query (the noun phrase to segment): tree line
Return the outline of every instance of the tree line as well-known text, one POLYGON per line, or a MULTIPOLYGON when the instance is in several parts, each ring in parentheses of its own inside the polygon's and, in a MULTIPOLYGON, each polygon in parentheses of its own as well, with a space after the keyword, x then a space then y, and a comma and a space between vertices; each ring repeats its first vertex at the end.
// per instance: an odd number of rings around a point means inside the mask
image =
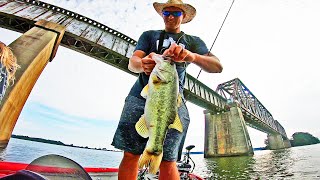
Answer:
POLYGON ((316 144, 320 143, 320 140, 316 137, 315 137, 309 133, 305 132, 297 132, 292 135, 292 139, 290 139, 290 142, 292 147, 296 146, 300 146, 316 144))
POLYGON ((59 141, 46 139, 33 137, 26 136, 20 135, 15 135, 13 133, 11 137, 13 138, 25 140, 38 142, 50 144, 65 146, 73 147, 78 148, 90 149, 97 150, 109 151, 120 152, 119 150, 109 150, 105 148, 91 148, 87 146, 83 147, 85 146, 77 146, 72 144, 68 145, 70 144, 64 144, 63 142, 59 141))

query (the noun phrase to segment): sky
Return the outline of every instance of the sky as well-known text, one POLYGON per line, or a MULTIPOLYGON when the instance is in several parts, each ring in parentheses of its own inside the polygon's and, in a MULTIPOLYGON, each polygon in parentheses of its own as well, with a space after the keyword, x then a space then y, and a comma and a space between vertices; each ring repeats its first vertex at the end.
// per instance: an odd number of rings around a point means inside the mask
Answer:
MULTIPOLYGON (((319 67, 320 54, 318 49, 320 40, 319 10, 320 6, 320 0, 235 0, 233 7, 213 47, 212 51, 220 60, 224 68, 223 72, 219 74, 211 74, 202 71, 199 80, 214 90, 218 84, 237 78, 242 81, 285 129, 289 138, 296 132, 308 132, 315 136, 320 137, 319 123, 320 117, 320 112, 317 108, 320 100, 319 67)), ((13 133, 62 141, 67 144, 112 149, 111 142, 121 113, 125 98, 137 78, 100 61, 63 47, 60 47, 54 60, 48 64, 35 85, 18 120, 13 133)), ((153 1, 127 0, 64 0, 45 0, 45 2, 57 5, 93 19, 121 32, 137 40, 143 31, 151 29, 163 29, 163 23, 161 18, 155 11, 152 6, 153 1)), ((203 39, 210 49, 232 0, 201 0, 197 1, 185 0, 197 9, 197 16, 189 23, 181 26, 182 30, 188 34, 196 35, 203 39)), ((204 118, 203 109, 187 102, 191 120, 185 145, 195 144, 197 151, 203 151, 204 143, 204 118)), ((268 138, 266 134, 248 127, 253 147, 259 147, 264 146, 264 139, 268 138)), ((0 40, 8 45, 22 34, 0 28, 0 40)), ((196 78, 200 68, 191 64, 186 71, 196 78)))

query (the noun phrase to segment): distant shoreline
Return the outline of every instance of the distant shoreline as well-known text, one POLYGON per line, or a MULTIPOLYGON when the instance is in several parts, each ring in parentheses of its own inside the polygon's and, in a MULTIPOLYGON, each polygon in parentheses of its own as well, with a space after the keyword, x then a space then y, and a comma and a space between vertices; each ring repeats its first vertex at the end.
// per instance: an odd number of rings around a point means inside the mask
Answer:
MULTIPOLYGON (((96 150, 106 151, 117 152, 123 152, 120 150, 109 150, 105 148, 93 148, 86 146, 78 146, 71 144, 64 144, 63 142, 59 141, 46 139, 33 137, 26 136, 20 135, 14 135, 14 133, 11 137, 13 138, 25 140, 31 141, 44 143, 49 144, 64 146, 72 147, 77 148, 87 149, 96 150)), ((267 149, 264 147, 259 147, 257 148, 253 148, 254 151, 265 150, 267 149)), ((190 152, 190 154, 202 154, 205 152, 190 152)))
POLYGON ((110 151, 113 152, 123 152, 119 150, 109 150, 105 148, 91 148, 87 146, 83 147, 85 146, 77 146, 72 144, 68 145, 70 144, 64 144, 63 142, 54 140, 45 139, 33 137, 26 136, 20 135, 14 135, 13 133, 11 137, 13 138, 25 140, 31 141, 44 143, 56 145, 72 147, 77 148, 89 149, 94 150, 110 151))

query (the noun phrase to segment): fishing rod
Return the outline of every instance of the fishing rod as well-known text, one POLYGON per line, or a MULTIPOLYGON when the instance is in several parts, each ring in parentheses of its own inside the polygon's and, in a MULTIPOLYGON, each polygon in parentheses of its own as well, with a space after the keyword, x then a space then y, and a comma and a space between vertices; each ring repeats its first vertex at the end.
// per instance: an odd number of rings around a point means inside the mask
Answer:
MULTIPOLYGON (((228 16, 233 5, 235 1, 236 0, 233 0, 224 19, 215 38, 212 44, 210 49, 209 50, 207 55, 209 55, 209 54, 211 51, 218 37, 225 22, 228 16)), ((202 71, 202 68, 201 68, 196 78, 197 81, 202 71)), ((192 92, 193 88, 194 90, 195 84, 196 83, 193 83, 193 85, 190 91, 192 92)))

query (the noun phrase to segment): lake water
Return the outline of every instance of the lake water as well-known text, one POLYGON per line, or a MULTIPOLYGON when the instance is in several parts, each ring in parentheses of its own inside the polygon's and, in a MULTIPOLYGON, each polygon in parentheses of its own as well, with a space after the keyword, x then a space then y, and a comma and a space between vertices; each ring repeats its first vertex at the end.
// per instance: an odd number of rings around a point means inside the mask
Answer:
MULTIPOLYGON (((241 157, 233 157, 211 158, 205 159, 202 154, 190 155, 196 164, 195 173, 209 179, 283 179, 320 179, 320 144, 307 146, 290 148, 288 149, 273 151, 266 150, 262 151, 255 151, 255 156, 241 157)), ((0 161, 8 161, 28 163, 41 156, 49 154, 58 154, 69 158, 75 161, 85 167, 118 167, 122 157, 122 152, 113 152, 87 149, 75 148, 41 143, 11 138, 11 139, 6 149, 0 150, 0 161)))

